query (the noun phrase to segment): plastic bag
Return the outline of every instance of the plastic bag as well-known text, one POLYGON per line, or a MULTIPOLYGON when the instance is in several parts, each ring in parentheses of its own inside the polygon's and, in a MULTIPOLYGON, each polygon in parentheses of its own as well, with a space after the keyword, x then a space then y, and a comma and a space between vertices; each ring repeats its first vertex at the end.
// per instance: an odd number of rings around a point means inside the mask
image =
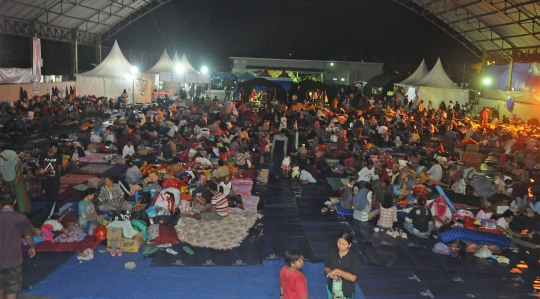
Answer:
POLYGON ((492 253, 486 245, 484 245, 478 250, 474 253, 475 258, 476 257, 483 258, 490 258, 492 255, 492 253))
POLYGON ((446 255, 450 255, 451 253, 451 249, 443 243, 440 242, 436 243, 432 251, 435 253, 440 254, 446 255))
POLYGON ((103 241, 107 239, 107 229, 105 226, 101 225, 98 225, 93 231, 94 236, 99 242, 103 241))

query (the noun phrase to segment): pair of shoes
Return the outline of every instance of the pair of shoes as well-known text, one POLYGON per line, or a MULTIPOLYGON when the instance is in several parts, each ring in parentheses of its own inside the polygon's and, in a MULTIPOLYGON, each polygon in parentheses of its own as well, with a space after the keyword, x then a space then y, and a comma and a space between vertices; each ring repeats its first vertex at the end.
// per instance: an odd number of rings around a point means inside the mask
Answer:
POLYGON ((90 260, 94 258, 94 253, 92 249, 91 248, 87 248, 81 253, 77 256, 77 259, 81 261, 86 261, 90 260))
POLYGON ((111 249, 110 252, 111 256, 113 256, 113 257, 117 255, 120 257, 121 257, 123 253, 121 249, 111 249))

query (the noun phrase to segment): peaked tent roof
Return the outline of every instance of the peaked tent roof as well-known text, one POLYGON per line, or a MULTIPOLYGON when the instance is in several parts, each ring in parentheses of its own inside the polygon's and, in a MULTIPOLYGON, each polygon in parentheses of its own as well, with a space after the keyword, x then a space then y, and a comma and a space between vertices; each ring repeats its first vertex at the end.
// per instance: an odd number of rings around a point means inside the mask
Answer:
POLYGON ((175 67, 180 63, 181 63, 180 59, 177 52, 175 52, 175 54, 172 60, 173 67, 175 67))
POLYGON ((166 49, 165 49, 161 57, 152 68, 146 71, 145 73, 155 73, 155 74, 163 72, 174 72, 174 67, 172 62, 170 59, 166 49))
POLYGON ((408 78, 401 82, 400 83, 400 84, 411 85, 416 85, 418 84, 414 84, 426 76, 429 72, 429 71, 425 63, 425 62, 424 58, 421 63, 418 67, 413 74, 411 74, 408 78))
POLYGON ((109 53, 105 59, 97 66, 92 70, 84 73, 78 74, 84 76, 112 77, 126 78, 133 79, 133 75, 131 72, 132 65, 128 61, 122 53, 116 40, 109 53))
POLYGON ((185 52, 180 60, 180 63, 183 65, 184 69, 184 73, 191 74, 198 74, 199 72, 191 65, 187 59, 185 52))
POLYGON ((424 86, 440 88, 456 89, 460 89, 460 87, 456 86, 452 80, 448 77, 442 65, 440 58, 437 61, 437 62, 430 72, 416 83, 415 85, 420 86, 424 86))

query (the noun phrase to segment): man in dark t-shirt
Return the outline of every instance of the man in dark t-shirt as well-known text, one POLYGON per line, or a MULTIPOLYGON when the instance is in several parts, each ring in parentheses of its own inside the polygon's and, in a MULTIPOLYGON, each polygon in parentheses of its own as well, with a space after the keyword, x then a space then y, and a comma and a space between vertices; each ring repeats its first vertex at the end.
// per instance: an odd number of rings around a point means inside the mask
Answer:
POLYGON ((28 219, 25 215, 14 212, 15 199, 9 193, 5 193, 0 196, 0 204, 1 208, 0 215, 0 286, 0 298, 4 298, 5 295, 8 298, 15 297, 20 292, 23 277, 22 268, 23 259, 21 249, 21 239, 24 237, 29 247, 28 252, 31 259, 35 254, 35 247, 33 239, 34 228, 28 219))
POLYGON ((41 179, 45 180, 45 190, 46 196, 48 203, 47 208, 50 208, 49 218, 54 212, 56 206, 55 204, 59 196, 60 186, 60 180, 62 168, 62 156, 58 149, 58 142, 52 142, 49 144, 49 148, 47 152, 41 156, 39 162, 40 172, 42 175, 41 179))

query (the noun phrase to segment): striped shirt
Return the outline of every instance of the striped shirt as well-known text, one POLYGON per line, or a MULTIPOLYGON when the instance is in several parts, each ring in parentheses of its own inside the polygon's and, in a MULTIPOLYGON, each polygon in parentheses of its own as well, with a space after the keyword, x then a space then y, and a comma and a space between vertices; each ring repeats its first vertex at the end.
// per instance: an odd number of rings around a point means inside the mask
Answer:
POLYGON ((216 212, 221 216, 225 216, 228 214, 229 210, 229 206, 228 201, 224 194, 220 192, 213 197, 212 198, 211 204, 216 206, 216 212))

